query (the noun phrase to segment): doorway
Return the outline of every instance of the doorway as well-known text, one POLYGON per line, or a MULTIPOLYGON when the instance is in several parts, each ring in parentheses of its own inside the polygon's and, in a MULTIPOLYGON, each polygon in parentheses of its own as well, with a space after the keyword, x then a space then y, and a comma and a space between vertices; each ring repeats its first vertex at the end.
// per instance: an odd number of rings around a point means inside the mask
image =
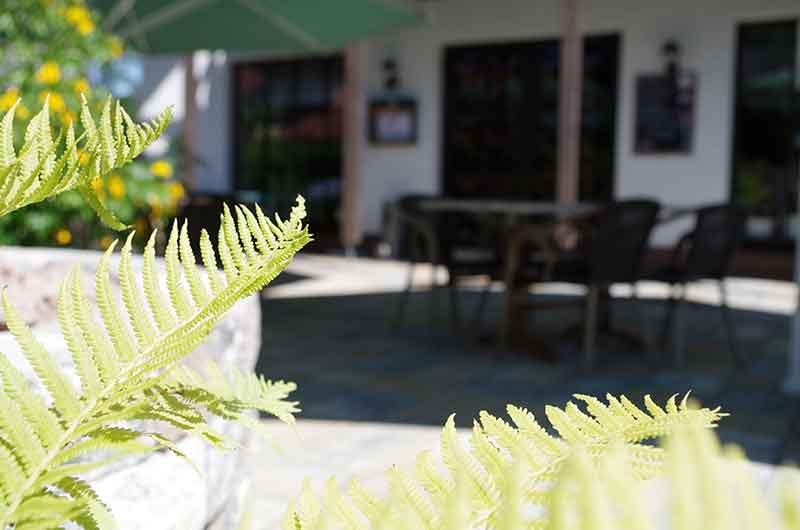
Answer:
POLYGON ((750 245, 780 247, 789 244, 796 229, 797 177, 794 162, 794 146, 798 132, 798 95, 797 88, 798 20, 784 20, 779 21, 740 24, 737 29, 737 61, 735 85, 735 114, 733 152, 732 199, 746 208, 750 215, 747 227, 747 238, 750 245))
POLYGON ((288 212, 299 192, 308 202, 309 223, 314 227, 316 248, 338 247, 342 162, 342 103, 343 61, 340 54, 327 56, 287 60, 273 60, 236 63, 233 70, 234 164, 236 192, 248 192, 271 211, 288 212))
MULTIPOLYGON (((444 82, 443 190, 445 194, 462 197, 501 197, 548 201, 555 200, 556 183, 559 74, 559 40, 551 40, 452 46, 445 49, 444 82)), ((580 200, 605 202, 612 199, 614 188, 614 164, 619 53, 620 39, 618 35, 601 35, 584 38, 584 75, 582 105, 582 138, 580 172, 580 200)))

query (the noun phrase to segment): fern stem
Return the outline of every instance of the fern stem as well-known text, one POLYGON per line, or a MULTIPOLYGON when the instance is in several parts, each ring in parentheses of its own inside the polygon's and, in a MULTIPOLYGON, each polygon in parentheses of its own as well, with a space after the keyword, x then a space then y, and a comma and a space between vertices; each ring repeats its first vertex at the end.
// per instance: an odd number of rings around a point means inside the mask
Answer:
MULTIPOLYGON (((166 343, 198 328, 210 321, 217 319, 230 309, 234 303, 248 293, 259 280, 263 280, 267 283, 282 270, 282 265, 294 252, 296 248, 304 245, 308 236, 304 235, 289 243, 281 249, 287 256, 281 257, 273 255, 262 258, 262 262, 251 266, 225 289, 210 298, 208 302, 182 323, 169 331, 160 335, 151 346, 138 355, 138 359, 127 362, 111 383, 86 404, 72 420, 56 443, 52 445, 46 455, 35 467, 23 484, 14 494, 0 520, 0 530, 13 522, 11 518, 30 491, 56 458, 79 433, 84 422, 102 411, 100 405, 108 398, 115 395, 119 389, 125 389, 132 378, 142 376, 147 370, 140 374, 142 363, 136 361, 149 360, 166 343)), ((172 364, 189 352, 185 352, 179 357, 173 360, 172 364)), ((136 385, 137 392, 144 389, 140 386, 136 385)))

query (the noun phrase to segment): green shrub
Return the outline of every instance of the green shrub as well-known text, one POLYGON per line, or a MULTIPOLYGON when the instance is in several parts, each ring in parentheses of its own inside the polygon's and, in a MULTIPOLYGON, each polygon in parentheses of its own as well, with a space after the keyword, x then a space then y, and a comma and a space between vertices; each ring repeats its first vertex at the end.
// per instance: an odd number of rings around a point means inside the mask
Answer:
MULTIPOLYGON (((16 114, 21 120, 13 132, 20 141, 24 133, 24 124, 49 97, 50 117, 55 126, 60 128, 79 121, 78 113, 83 97, 94 114, 100 114, 109 94, 103 87, 92 85, 90 72, 106 68, 123 53, 122 41, 101 28, 95 15, 83 0, 4 0, 0 18, 0 49, 3 59, 0 69, 0 112, 7 112, 18 100, 16 114)), ((139 249, 143 246, 151 229, 166 227, 184 196, 183 185, 176 178, 174 149, 168 147, 166 158, 152 161, 137 160, 99 177, 91 183, 97 193, 117 215, 136 226, 138 236, 134 242, 139 249)), ((77 191, 62 193, 45 204, 38 204, 0 218, 0 244, 107 248, 114 234, 89 211, 77 191)), ((130 110, 132 102, 128 101, 125 106, 130 110)))

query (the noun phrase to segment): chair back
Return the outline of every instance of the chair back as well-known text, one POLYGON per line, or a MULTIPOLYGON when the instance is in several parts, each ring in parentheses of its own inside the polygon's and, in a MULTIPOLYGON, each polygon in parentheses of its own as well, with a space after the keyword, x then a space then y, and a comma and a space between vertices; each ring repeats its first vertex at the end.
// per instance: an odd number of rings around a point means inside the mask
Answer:
POLYGON ((593 283, 608 284, 619 282, 626 283, 638 281, 644 255, 652 229, 655 224, 660 207, 658 203, 652 200, 636 199, 615 202, 606 207, 595 219, 587 241, 586 255, 590 272, 590 279, 593 283))
POLYGON ((727 275, 732 261, 744 235, 746 216, 744 211, 740 207, 730 204, 719 204, 704 207, 697 210, 695 228, 689 235, 689 244, 683 269, 688 279, 720 279, 727 275))
MULTIPOLYGON (((415 241, 415 232, 401 223, 397 223, 395 219, 392 229, 393 233, 394 249, 393 253, 395 258, 400 259, 415 259, 420 258, 419 253, 419 241, 415 241)), ((433 224, 435 229, 435 218, 432 214, 421 209, 419 204, 423 201, 434 197, 433 195, 415 194, 411 194, 400 197, 393 205, 397 212, 410 217, 417 218, 429 223, 433 224)))
MULTIPOLYGON (((459 259, 459 254, 470 251, 480 253, 483 261, 497 261, 499 253, 499 241, 496 223, 491 223, 486 217, 464 212, 452 211, 433 211, 422 208, 420 204, 427 200, 443 198, 440 196, 416 194, 404 196, 397 200, 396 207, 399 211, 407 216, 422 220, 433 230, 436 238, 439 263, 449 268, 471 268, 463 261, 470 262, 475 258, 459 259)), ((419 248, 414 231, 399 227, 396 240, 397 246, 396 257, 403 259, 415 259, 414 252, 419 248)))

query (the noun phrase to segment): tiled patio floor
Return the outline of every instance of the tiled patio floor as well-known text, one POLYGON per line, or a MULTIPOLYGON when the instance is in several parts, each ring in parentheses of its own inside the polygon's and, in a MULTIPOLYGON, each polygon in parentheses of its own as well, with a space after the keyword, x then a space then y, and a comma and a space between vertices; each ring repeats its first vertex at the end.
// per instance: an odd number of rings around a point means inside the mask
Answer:
MULTIPOLYGON (((779 387, 785 370, 790 315, 797 292, 791 284, 760 280, 733 279, 730 284, 739 347, 754 360, 749 371, 735 368, 726 347, 714 288, 700 284, 689 293, 692 299, 704 302, 693 306, 690 318, 686 369, 673 370, 666 361, 657 368, 646 362, 642 353, 621 342, 602 341, 599 368, 589 374, 578 369, 577 337, 557 338, 580 317, 577 307, 553 310, 538 316, 536 331, 555 345, 563 360, 556 364, 535 360, 524 350, 509 353, 490 341, 477 341, 473 333, 453 334, 448 324, 444 297, 439 316, 431 321, 427 291, 412 295, 406 326, 394 331, 388 325, 405 270, 400 264, 317 256, 301 256, 283 281, 269 289, 264 304, 264 347, 258 369, 269 377, 293 380, 300 386, 296 394, 303 408, 298 431, 329 442, 312 444, 318 460, 326 465, 306 467, 308 459, 284 465, 282 473, 299 484, 299 476, 335 472, 346 478, 354 473, 367 450, 381 451, 381 443, 404 431, 391 428, 351 427, 352 422, 380 422, 438 426, 455 411, 458 425, 467 428, 481 408, 501 415, 506 403, 522 405, 541 415, 545 404, 563 405, 572 393, 623 394, 638 402, 648 392, 659 400, 689 390, 706 405, 720 405, 732 414, 719 429, 722 439, 743 445, 752 458, 767 462, 800 458, 800 435, 787 436, 796 401, 782 394, 779 387), (343 466, 337 470, 324 455, 336 455, 338 450, 349 454, 335 460, 343 466), (341 421, 304 424, 303 418, 341 421)), ((664 287, 645 284, 647 316, 656 328, 663 312, 664 287)), ((640 319, 622 297, 614 306, 614 323, 635 332, 640 319)), ((485 325, 490 335, 500 316, 501 292, 492 293, 485 325)), ((387 468, 395 451, 367 460, 387 468)), ((409 438, 426 443, 435 440, 436 429, 422 429, 426 436, 409 438)), ((463 308, 468 309, 478 296, 468 288, 463 295, 463 308)))

